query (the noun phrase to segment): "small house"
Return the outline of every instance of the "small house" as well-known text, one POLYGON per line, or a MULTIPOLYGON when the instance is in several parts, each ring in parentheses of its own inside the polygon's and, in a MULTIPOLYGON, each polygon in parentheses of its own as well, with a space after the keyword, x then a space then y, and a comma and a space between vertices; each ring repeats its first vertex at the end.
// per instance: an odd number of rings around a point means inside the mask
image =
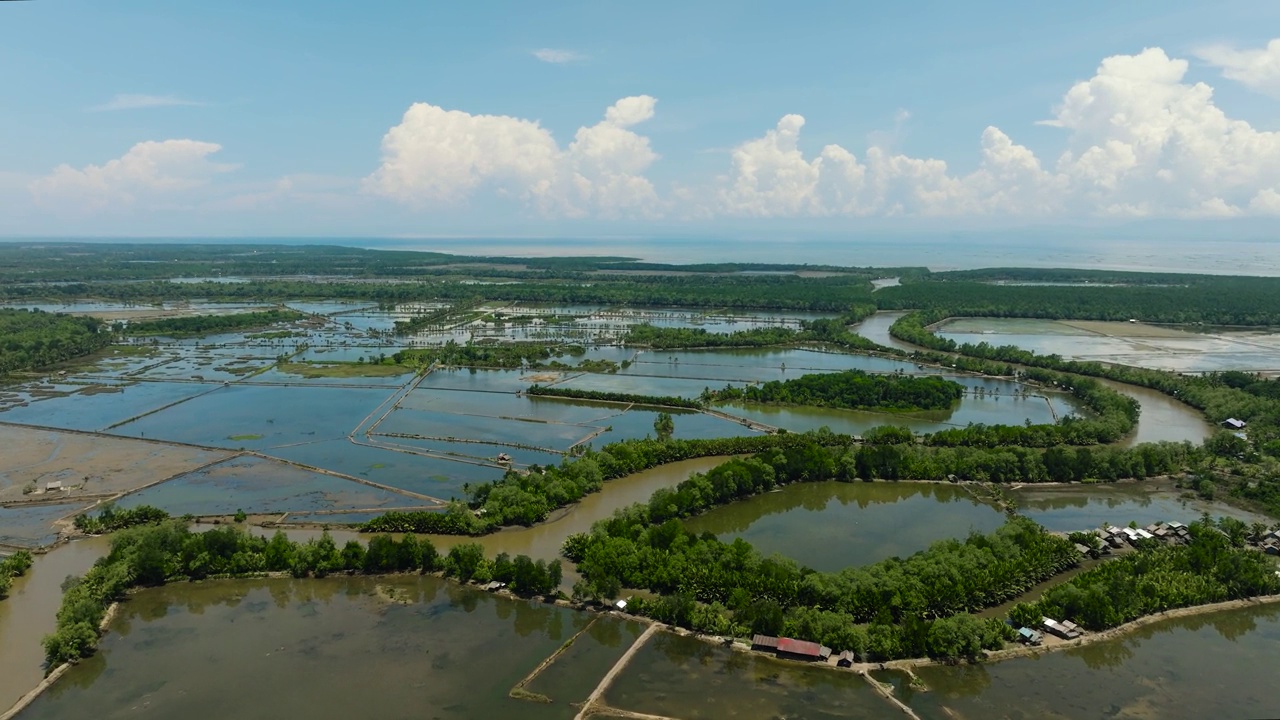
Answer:
POLYGON ((831 649, 814 642, 805 641, 788 638, 777 638, 777 654, 779 658, 810 661, 819 661, 828 659, 831 653, 831 649))
POLYGON ((489 592, 493 592, 502 589, 506 587, 506 583, 498 581, 491 581, 482 586, 482 589, 489 592))
POLYGON ((771 652, 777 652, 779 642, 779 638, 765 635, 758 634, 753 636, 752 643, 752 650, 771 652))
POLYGON ((1091 553, 1091 548, 1080 543, 1075 543, 1074 546, 1075 550, 1080 554, 1088 557, 1091 553))
POLYGON ((60 491, 63 489, 63 485, 62 481, 51 481, 47 483, 45 488, 46 492, 51 492, 60 491))
POLYGON ((851 651, 847 650, 842 652, 841 652, 837 658, 837 666, 843 668, 850 668, 856 661, 855 654, 851 651))
POLYGON ((1247 426, 1246 422, 1233 417, 1227 419, 1222 422, 1222 427, 1231 430, 1244 430, 1247 426))
POLYGON ((1044 630, 1062 639, 1070 640, 1080 636, 1079 628, 1071 623, 1071 627, 1050 618, 1046 617, 1042 619, 1042 626, 1044 630))
POLYGON ((619 599, 613 604, 616 609, 620 611, 625 611, 628 606, 627 600, 619 599))
POLYGON ((1023 627, 1018 630, 1019 637, 1019 641, 1030 646, 1038 646, 1042 644, 1043 640, 1042 634, 1030 628, 1023 627))

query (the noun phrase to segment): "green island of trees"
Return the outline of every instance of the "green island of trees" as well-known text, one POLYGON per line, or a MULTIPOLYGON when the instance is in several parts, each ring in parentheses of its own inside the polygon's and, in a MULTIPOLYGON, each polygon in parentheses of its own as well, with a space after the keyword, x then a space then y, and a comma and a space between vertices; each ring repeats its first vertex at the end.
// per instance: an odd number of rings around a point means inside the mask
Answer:
POLYGON ((525 394, 534 397, 551 397, 637 404, 644 405, 693 409, 700 409, 703 405, 702 401, 675 396, 655 396, 638 394, 574 389, 534 384, 525 390, 525 394))
POLYGON ((855 409, 881 409, 904 410, 945 409, 952 407, 964 394, 964 386, 951 380, 934 376, 875 375, 859 370, 846 370, 841 372, 804 375, 798 378, 742 387, 728 385, 722 390, 705 392, 703 398, 720 402, 745 402, 855 409))
POLYGON ((0 377, 13 373, 48 366, 90 354, 106 347, 111 341, 110 333, 104 330, 104 324, 96 318, 44 312, 39 310, 15 309, 0 309, 0 377))
POLYGON ((530 369, 545 368, 558 357, 580 357, 585 354, 585 349, 579 345, 553 344, 535 342, 499 344, 460 344, 451 340, 442 346, 401 350, 392 355, 394 363, 410 365, 426 365, 437 364, 445 366, 505 369, 530 369))
POLYGON ((106 503, 100 509, 97 515, 83 514, 77 515, 73 520, 74 527, 81 532, 91 535, 104 534, 140 525, 157 524, 170 518, 169 513, 153 506, 143 505, 128 509, 119 509, 112 503, 106 503))
POLYGON ((268 310, 222 315, 202 315, 135 321, 119 327, 120 331, 128 335, 139 336, 157 336, 190 337, 269 326, 277 323, 297 321, 307 316, 294 310, 273 308, 268 310))
POLYGON ((28 551, 22 550, 0 559, 0 598, 6 597, 12 585, 13 578, 23 576, 30 568, 33 562, 33 555, 28 551))
MULTIPOLYGON (((669 489, 656 490, 648 504, 628 507, 565 542, 563 554, 577 563, 583 580, 574 587, 576 596, 614 598, 623 587, 650 589, 657 598, 634 598, 628 610, 704 633, 785 635, 821 643, 871 661, 911 657, 974 658, 1011 640, 1012 629, 998 618, 980 619, 968 613, 1014 600, 1035 585, 1077 565, 1081 558, 1070 539, 1050 534, 1030 519, 1015 515, 993 533, 937 543, 914 555, 832 573, 816 572, 782 556, 765 557, 740 538, 730 543, 686 530, 680 519, 798 479, 794 473, 811 469, 793 453, 775 452, 772 458, 736 459, 669 489)), ((1182 547, 1153 543, 1119 559, 1106 562, 1047 592, 1039 602, 1016 605, 1011 619, 1034 626, 1042 615, 1075 619, 1091 629, 1110 627, 1160 610, 1280 592, 1273 564, 1262 554, 1235 544, 1209 521, 1200 521, 1192 531, 1192 543, 1182 547)))

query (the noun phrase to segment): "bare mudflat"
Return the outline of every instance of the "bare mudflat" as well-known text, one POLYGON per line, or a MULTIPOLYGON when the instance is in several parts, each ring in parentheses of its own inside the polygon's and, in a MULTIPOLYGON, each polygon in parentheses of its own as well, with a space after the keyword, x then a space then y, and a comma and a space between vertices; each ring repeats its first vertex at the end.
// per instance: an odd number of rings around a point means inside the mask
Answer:
POLYGON ((0 447, 4 448, 4 465, 0 473, 0 502, 48 500, 123 493, 187 472, 206 464, 228 457, 230 452, 208 450, 139 440, 0 425, 0 447), (49 489, 50 483, 61 483, 61 489, 49 489))

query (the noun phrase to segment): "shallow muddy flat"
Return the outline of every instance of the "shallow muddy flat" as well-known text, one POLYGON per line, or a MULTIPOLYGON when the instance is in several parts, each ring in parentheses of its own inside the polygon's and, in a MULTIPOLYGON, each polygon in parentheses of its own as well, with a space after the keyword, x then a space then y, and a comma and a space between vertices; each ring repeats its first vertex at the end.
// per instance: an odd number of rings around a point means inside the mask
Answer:
POLYGON ((124 438, 98 437, 80 434, 0 425, 0 447, 4 448, 0 458, 0 500, 24 500, 23 490, 34 485, 42 490, 49 482, 62 482, 64 487, 73 488, 71 495, 111 493, 123 492, 189 471, 204 464, 228 457, 229 453, 147 442, 124 438))

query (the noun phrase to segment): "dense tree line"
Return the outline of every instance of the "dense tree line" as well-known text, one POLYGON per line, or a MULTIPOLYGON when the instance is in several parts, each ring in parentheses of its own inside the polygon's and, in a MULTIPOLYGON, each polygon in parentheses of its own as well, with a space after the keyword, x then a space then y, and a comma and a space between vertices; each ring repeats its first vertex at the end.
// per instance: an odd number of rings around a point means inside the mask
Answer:
POLYGON ((541 397, 558 397, 576 399, 614 402, 693 409, 700 409, 703 405, 702 401, 675 396, 655 396, 638 394, 574 389, 552 386, 543 386, 535 384, 525 390, 525 395, 541 397))
POLYGON ((87 514, 77 515, 72 522, 78 531, 93 535, 108 533, 140 525, 157 524, 169 519, 169 513, 161 509, 147 505, 142 505, 129 509, 119 509, 112 503, 106 503, 96 516, 87 514))
MULTIPOLYGON (((881 309, 945 309, 957 316, 1125 321, 1132 319, 1155 323, 1259 326, 1280 325, 1280 281, 1274 278, 1213 276, 1171 275, 1169 284, 1063 286, 1043 285, 1007 285, 962 281, 938 281, 939 276, 932 276, 926 281, 906 283, 875 292, 874 300, 881 309)), ((1116 280, 1125 282, 1124 275, 1117 275, 1116 280)))
POLYGON ((670 272, 724 274, 767 271, 780 273, 814 271, 872 277, 918 274, 922 269, 879 269, 784 263, 706 263, 687 265, 647 262, 619 256, 585 256, 530 258, 491 256, 469 256, 414 250, 368 249, 326 245, 286 245, 207 243, 91 243, 59 242, 12 244, 0 248, 0 285, 45 282, 80 282, 113 278, 130 281, 150 279, 306 275, 346 278, 403 278, 437 275, 577 278, 593 274, 643 271, 651 273, 670 272))
POLYGON ((585 354, 585 349, 579 345, 565 345, 534 342, 477 345, 473 344, 460 344, 451 340, 442 346, 407 349, 393 354, 392 359, 396 364, 423 365, 439 364, 444 366, 512 369, 546 367, 549 362, 564 356, 579 357, 585 354))
MULTIPOLYGON (((1207 518, 1190 524, 1191 540, 1187 545, 1166 545, 1155 539, 1137 552, 1103 563, 1048 591, 1036 602, 1018 604, 1010 613, 1011 619, 1021 624, 1034 626, 1043 617, 1071 620, 1090 630, 1101 630, 1123 624, 1143 616, 1178 608, 1280 593, 1280 577, 1275 576, 1275 563, 1258 551, 1244 547, 1243 532, 1237 533, 1236 542, 1207 518)), ((1242 529, 1243 523, 1224 518, 1224 524, 1234 523, 1242 529)))
POLYGON ((804 321, 799 330, 782 327, 767 327, 724 333, 711 332, 701 328, 682 328, 660 327, 648 323, 631 326, 623 340, 625 344, 662 349, 706 348, 719 347, 764 347, 809 342, 831 343, 854 349, 872 350, 879 348, 876 344, 848 330, 849 325, 860 322, 876 312, 876 306, 865 302, 858 302, 842 310, 840 317, 804 321))
POLYGON ((1066 360, 1057 355, 1042 355, 1010 345, 994 346, 984 342, 957 344, 952 339, 940 337, 926 327, 953 315, 946 308, 932 311, 909 313, 894 323, 890 332, 901 340, 944 353, 959 353, 963 359, 952 356, 917 353, 921 357, 950 363, 987 362, 1005 364, 1012 373, 1013 364, 1105 379, 1149 388, 1173 397, 1202 411, 1214 422, 1220 422, 1231 416, 1251 423, 1250 434, 1255 443, 1262 444, 1280 437, 1280 399, 1274 396, 1276 386, 1248 378, 1248 374, 1210 374, 1202 376, 1189 376, 1164 371, 1089 361, 1066 360))
POLYGON ((272 325, 278 323, 296 321, 306 316, 294 310, 272 308, 268 310, 222 315, 201 315, 134 321, 122 327, 122 332, 129 335, 140 336, 161 335, 179 337, 204 335, 223 332, 229 332, 272 325))
POLYGON ((410 535, 397 540, 389 535, 373 536, 367 546, 352 539, 340 548, 328 533, 304 542, 291 541, 280 531, 269 539, 229 526, 193 533, 183 521, 173 520, 119 531, 111 539, 111 549, 82 577, 65 582, 63 600, 57 615, 56 631, 43 640, 49 668, 89 656, 97 645, 99 627, 107 607, 132 587, 158 585, 177 580, 197 580, 218 576, 249 576, 285 571, 296 577, 322 577, 337 573, 382 574, 400 572, 439 572, 465 581, 501 577, 519 594, 536 595, 554 593, 560 582, 560 561, 534 561, 526 556, 488 561, 479 545, 461 544, 442 556, 429 540, 410 535))
POLYGON ((542 273, 516 282, 478 285, 443 271, 411 283, 337 279, 327 282, 297 279, 256 279, 243 283, 205 282, 175 283, 167 281, 117 282, 98 280, 56 285, 40 284, 0 285, 0 300, 99 298, 129 302, 194 299, 234 302, 273 300, 342 299, 387 303, 432 301, 461 302, 489 301, 616 306, 788 310, 841 313, 851 306, 871 301, 871 287, 867 277, 851 275, 829 278, 747 275, 587 276, 590 281, 551 279, 542 273))
POLYGON ((499 525, 529 525, 544 519, 550 511, 577 501, 587 494, 599 491, 604 482, 668 463, 699 457, 753 453, 771 449, 846 444, 853 440, 848 436, 821 433, 787 434, 715 438, 681 439, 637 439, 608 444, 598 451, 589 449, 581 457, 568 460, 557 467, 532 468, 526 473, 509 472, 501 480, 467 487, 470 505, 482 513, 485 521, 499 525))
POLYGON ((23 309, 0 309, 0 377, 10 373, 44 367, 93 353, 105 347, 112 340, 109 333, 101 332, 103 324, 99 319, 23 309))
POLYGON ((478 300, 458 302, 430 312, 415 315, 407 320, 397 320, 394 324, 394 330, 397 335, 411 335, 425 329, 444 324, 451 316, 455 316, 479 304, 478 300))
POLYGON ((14 578, 23 576, 30 568, 33 563, 33 555, 28 551, 22 550, 0 559, 0 598, 6 597, 14 578))
MULTIPOLYGON (((1052 446, 1047 448, 1009 446, 989 447, 936 447, 920 444, 908 428, 882 427, 866 431, 860 444, 850 437, 822 431, 714 439, 639 439, 614 443, 563 462, 560 466, 532 467, 527 473, 509 472, 497 481, 465 486, 467 503, 455 503, 445 512, 389 512, 364 524, 361 531, 481 535, 509 525, 531 525, 544 519, 552 511, 600 490, 605 482, 663 464, 696 457, 753 454, 786 471, 784 476, 796 480, 957 480, 1003 483, 1063 482, 1154 477, 1176 473, 1205 459, 1205 451, 1188 443, 1144 443, 1132 448, 1052 446)), ((675 500, 683 515, 704 511, 708 505, 675 500)))
POLYGON ((447 512, 390 512, 371 520, 361 526, 363 532, 405 532, 480 535, 508 525, 531 525, 544 519, 551 511, 578 501, 585 495, 599 491, 605 482, 664 464, 698 457, 752 453, 770 449, 819 444, 847 444, 851 437, 820 433, 765 435, 700 439, 637 439, 608 444, 599 450, 587 449, 582 456, 567 459, 558 466, 531 466, 527 472, 508 471, 500 480, 464 486, 468 502, 453 505, 447 512))
POLYGON ((958 383, 936 376, 874 375, 857 369, 840 372, 811 374, 783 381, 770 381, 762 384, 742 387, 727 386, 721 390, 706 394, 706 398, 721 402, 746 401, 756 403, 801 405, 850 409, 881 408, 902 410, 943 409, 952 407, 963 395, 964 387, 958 383))
POLYGON ((716 347, 761 347, 782 345, 798 341, 800 331, 785 327, 764 327, 725 333, 712 332, 701 328, 685 328, 661 327, 646 323, 631 326, 623 339, 625 345, 646 347, 657 349, 709 348, 716 347))
POLYGON ((487 519, 483 519, 469 508, 465 503, 454 502, 444 512, 412 511, 389 511, 358 526, 359 532, 376 533, 409 533, 455 535, 482 535, 494 530, 498 527, 487 519))

